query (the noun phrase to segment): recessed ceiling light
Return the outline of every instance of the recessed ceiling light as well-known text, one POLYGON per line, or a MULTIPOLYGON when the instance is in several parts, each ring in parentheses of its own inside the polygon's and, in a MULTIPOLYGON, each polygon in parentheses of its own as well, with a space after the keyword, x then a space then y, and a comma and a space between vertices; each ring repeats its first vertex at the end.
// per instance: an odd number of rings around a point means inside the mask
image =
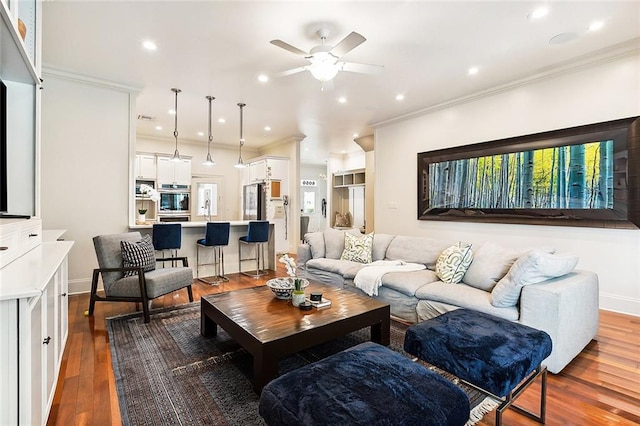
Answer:
POLYGON ((269 81, 269 77, 267 75, 261 74, 258 77, 258 81, 265 83, 269 81))
POLYGON ((339 99, 338 97, 338 102, 343 104, 347 102, 347 99, 344 97, 340 97, 339 99))
POLYGON ((539 19, 545 16, 549 13, 549 9, 546 7, 540 7, 529 13, 528 18, 530 21, 539 19))
POLYGON ((353 137, 356 138, 360 135, 357 133, 353 133, 353 137))
POLYGON ((602 21, 596 21, 598 22, 593 22, 588 28, 589 31, 597 31, 603 28, 604 24, 604 22, 602 21))
POLYGON ((479 69, 478 67, 472 67, 468 69, 468 75, 476 75, 478 73, 479 69))
POLYGON ((218 121, 219 123, 223 124, 227 121, 223 118, 219 118, 218 121))
POLYGON ((199 135, 197 136, 204 136, 204 134, 205 133, 201 132, 196 133, 199 135))
POLYGON ((157 130, 161 130, 164 128, 161 126, 156 126, 155 129, 157 130))
POLYGON ((395 98, 397 101, 401 101, 404 100, 405 97, 404 94, 397 94, 395 98))
POLYGON ((156 43, 150 40, 144 40, 142 44, 144 48, 148 50, 153 51, 157 50, 157 46, 156 43))
POLYGON ((169 114, 174 115, 176 114, 176 111, 172 109, 171 108, 168 112, 169 114))
POLYGON ((269 131, 271 131, 271 127, 270 126, 266 126, 265 125, 264 130, 268 132, 269 131))

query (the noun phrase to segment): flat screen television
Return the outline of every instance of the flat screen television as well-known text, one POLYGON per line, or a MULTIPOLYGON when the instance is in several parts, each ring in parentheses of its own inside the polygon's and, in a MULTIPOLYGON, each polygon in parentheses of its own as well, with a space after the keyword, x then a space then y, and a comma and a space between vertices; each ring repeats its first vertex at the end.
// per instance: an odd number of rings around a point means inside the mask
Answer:
POLYGON ((5 84, 0 79, 0 213, 6 213, 8 209, 7 175, 7 96, 7 89, 5 84))

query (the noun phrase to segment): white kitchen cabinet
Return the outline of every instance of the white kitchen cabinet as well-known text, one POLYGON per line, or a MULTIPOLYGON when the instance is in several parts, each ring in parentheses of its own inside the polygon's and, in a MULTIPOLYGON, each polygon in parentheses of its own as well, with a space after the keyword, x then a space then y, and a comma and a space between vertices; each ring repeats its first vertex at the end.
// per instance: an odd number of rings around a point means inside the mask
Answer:
POLYGON ((183 159, 179 162, 173 162, 170 157, 159 157, 157 159, 157 176, 158 184, 160 188, 164 185, 191 185, 191 159, 183 159))
POLYGON ((156 180, 156 159, 155 155, 147 154, 136 154, 135 173, 136 179, 156 180))
POLYGON ((23 425, 45 425, 51 407, 68 332, 68 303, 67 299, 68 277, 68 253, 74 243, 70 241, 43 242, 0 270, 0 424, 23 425))
POLYGON ((267 171, 266 160, 262 160, 254 162, 249 164, 249 179, 250 183, 261 182, 265 181, 267 177, 267 171))

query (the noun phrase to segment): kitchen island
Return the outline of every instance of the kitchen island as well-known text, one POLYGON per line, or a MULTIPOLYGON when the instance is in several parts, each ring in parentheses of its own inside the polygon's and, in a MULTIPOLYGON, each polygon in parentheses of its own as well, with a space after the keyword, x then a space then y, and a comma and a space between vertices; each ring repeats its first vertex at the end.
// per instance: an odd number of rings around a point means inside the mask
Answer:
MULTIPOLYGON (((196 275, 196 241, 205 237, 206 221, 190 221, 188 222, 179 222, 182 226, 182 239, 181 248, 178 252, 178 256, 187 256, 189 264, 193 269, 195 279, 196 275)), ((230 221, 230 228, 229 245, 224 247, 225 269, 226 274, 239 272, 238 249, 240 237, 247 235, 248 221, 239 221, 230 221)), ((265 269, 276 270, 275 231, 274 223, 269 224, 269 239, 265 256, 265 269)), ((138 231, 142 234, 152 235, 153 223, 130 225, 129 230, 138 231)), ((200 262, 210 264, 213 260, 213 248, 200 248, 200 262)), ((213 264, 200 267, 200 277, 206 277, 215 275, 213 264)), ((254 257, 252 248, 243 248, 243 259, 254 257)), ((255 269, 255 262, 245 261, 243 265, 243 270, 255 269)))

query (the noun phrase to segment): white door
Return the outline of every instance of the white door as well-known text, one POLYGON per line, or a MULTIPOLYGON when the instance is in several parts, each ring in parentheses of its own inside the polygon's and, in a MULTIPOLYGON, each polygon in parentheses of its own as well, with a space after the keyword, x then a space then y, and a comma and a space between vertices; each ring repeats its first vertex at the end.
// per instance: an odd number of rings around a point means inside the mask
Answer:
POLYGON ((219 176, 211 176, 209 177, 194 177, 191 181, 191 198, 192 202, 191 213, 191 221, 209 221, 222 220, 224 217, 223 177, 219 176))

